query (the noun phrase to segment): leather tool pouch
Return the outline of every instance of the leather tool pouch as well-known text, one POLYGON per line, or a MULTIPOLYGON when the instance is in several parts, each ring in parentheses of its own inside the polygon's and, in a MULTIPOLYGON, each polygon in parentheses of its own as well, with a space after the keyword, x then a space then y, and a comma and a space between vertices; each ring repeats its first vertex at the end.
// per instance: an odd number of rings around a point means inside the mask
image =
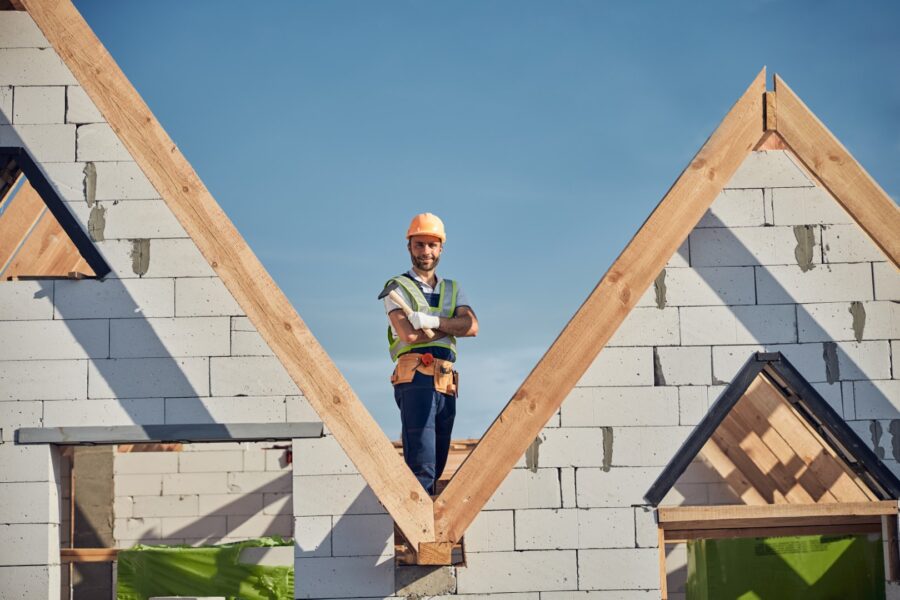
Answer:
POLYGON ((457 396, 457 387, 458 375, 453 369, 453 363, 449 361, 439 360, 436 359, 434 365, 434 386, 436 391, 453 396, 457 396))
POLYGON ((418 355, 412 354, 404 354, 399 357, 396 365, 391 377, 391 384, 395 385, 412 382, 419 363, 418 355))

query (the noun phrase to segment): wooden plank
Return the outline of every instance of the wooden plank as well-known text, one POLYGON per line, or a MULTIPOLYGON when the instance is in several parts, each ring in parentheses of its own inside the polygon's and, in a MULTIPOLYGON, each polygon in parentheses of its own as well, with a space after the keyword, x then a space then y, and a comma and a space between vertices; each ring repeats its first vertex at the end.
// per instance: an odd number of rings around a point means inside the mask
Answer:
POLYGON ((817 177, 895 266, 900 267, 900 210, 895 203, 824 125, 808 108, 782 79, 775 75, 775 88, 777 95, 777 130, 798 157, 817 177))
POLYGON ((809 425, 806 420, 796 414, 778 390, 764 378, 757 378, 746 393, 753 395, 753 401, 766 416, 768 422, 789 444, 808 467, 810 471, 833 496, 839 502, 855 502, 876 498, 841 459, 837 457, 833 450, 809 425))
POLYGON ((777 459, 790 477, 805 490, 809 497, 808 501, 819 502, 836 502, 837 500, 828 490, 809 470, 808 466, 778 432, 769 425, 766 415, 762 414, 753 402, 753 391, 749 388, 744 397, 733 409, 730 416, 743 426, 754 432, 777 459))
POLYGON ((33 228, 41 217, 46 208, 43 201, 27 180, 11 200, 9 200, 10 204, 0 216, 0 274, 5 274, 5 270, 14 258, 23 240, 33 228))
POLYGON ((883 552, 885 568, 885 578, 889 581, 897 581, 900 577, 900 546, 898 546, 898 519, 897 515, 886 515, 881 517, 880 529, 884 546, 883 552))
POLYGON ((35 226, 29 233, 3 274, 6 279, 21 277, 66 277, 81 264, 81 272, 87 275, 94 275, 93 271, 82 258, 78 250, 51 212, 43 211, 42 215, 35 226))
POLYGON ((667 542, 665 530, 659 526, 658 531, 659 570, 660 582, 660 596, 661 600, 668 600, 667 580, 666 553, 665 547, 667 542))
POLYGON ((111 562, 117 560, 117 555, 120 549, 110 548, 61 548, 60 553, 61 563, 107 562, 111 562))
POLYGON ((765 125, 764 127, 767 132, 773 131, 777 129, 777 112, 776 95, 774 91, 767 91, 765 94, 765 125))
POLYGON ((759 490, 755 488, 750 480, 737 467, 715 441, 710 439, 701 450, 700 454, 738 495, 745 504, 757 504, 764 505, 769 503, 759 490))
POLYGON ((667 528, 671 522, 720 522, 739 521, 748 523, 752 520, 779 519, 789 518, 798 519, 807 517, 818 518, 853 517, 860 516, 865 517, 898 514, 898 503, 895 499, 883 501, 844 503, 792 504, 770 505, 685 506, 667 507, 659 507, 657 511, 659 523, 667 528))
POLYGON ((732 462, 743 475, 765 499, 767 503, 784 503, 788 502, 783 492, 776 486, 774 481, 764 472, 758 466, 741 446, 741 437, 734 433, 731 428, 723 427, 728 419, 727 417, 710 437, 719 448, 732 462))
POLYGON ((187 161, 74 6, 70 0, 20 0, 82 86, 237 301, 391 515, 416 547, 421 542, 434 540, 433 503, 344 378, 187 161))
MULTIPOLYGON (((0 196, 0 210, 2 210, 4 205, 6 201, 12 197, 12 193, 18 184, 21 179, 24 178, 24 174, 20 171, 18 171, 18 174, 13 181, 8 182, 9 184, 5 189, 5 190, 0 196)), ((5 175, 5 173, 0 172, 0 176, 5 175)), ((4 185, 1 180, 0 185, 4 185)), ((10 179, 13 175, 9 175, 10 179)))
POLYGON ((762 100, 765 89, 765 72, 764 68, 697 154, 520 387, 436 501, 435 512, 437 539, 447 541, 457 541, 549 419, 680 245, 763 134, 762 100))
POLYGON ((869 522, 846 524, 826 524, 799 526, 786 525, 782 526, 737 528, 703 529, 666 530, 666 544, 673 544, 684 543, 690 540, 699 539, 720 539, 762 537, 775 537, 809 535, 842 535, 872 533, 877 533, 881 531, 880 523, 873 521, 869 522))
POLYGON ((420 544, 416 557, 416 564, 421 565, 441 565, 445 566, 453 564, 452 559, 452 553, 454 544, 449 542, 426 542, 420 544))

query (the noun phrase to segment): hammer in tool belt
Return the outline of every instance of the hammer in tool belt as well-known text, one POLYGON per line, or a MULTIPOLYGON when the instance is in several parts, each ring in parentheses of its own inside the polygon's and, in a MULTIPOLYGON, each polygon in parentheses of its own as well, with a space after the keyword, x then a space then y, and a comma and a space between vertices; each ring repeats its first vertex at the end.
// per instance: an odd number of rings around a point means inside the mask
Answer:
MULTIPOLYGON (((399 285, 396 281, 391 281, 379 295, 377 299, 382 299, 387 296, 401 308, 406 316, 409 317, 414 311, 409 306, 400 294, 396 291, 399 285)), ((429 339, 433 339, 435 335, 434 331, 430 329, 421 329, 429 339)))

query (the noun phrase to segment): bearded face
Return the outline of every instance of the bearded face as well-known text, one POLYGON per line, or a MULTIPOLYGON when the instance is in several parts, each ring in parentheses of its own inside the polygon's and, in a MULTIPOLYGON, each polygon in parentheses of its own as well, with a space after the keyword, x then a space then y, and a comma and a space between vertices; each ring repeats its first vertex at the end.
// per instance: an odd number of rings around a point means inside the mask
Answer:
POLYGON ((412 263, 415 269, 426 272, 434 271, 439 263, 442 246, 440 239, 432 236, 414 236, 409 240, 408 247, 412 263))

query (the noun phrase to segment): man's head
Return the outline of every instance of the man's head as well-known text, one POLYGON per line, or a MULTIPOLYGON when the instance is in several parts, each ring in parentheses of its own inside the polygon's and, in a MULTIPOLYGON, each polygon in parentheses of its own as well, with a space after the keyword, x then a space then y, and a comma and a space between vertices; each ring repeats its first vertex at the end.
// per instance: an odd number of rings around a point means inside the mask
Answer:
POLYGON ((446 236, 443 223, 437 216, 431 213, 422 213, 414 217, 407 232, 408 248, 413 265, 418 270, 428 272, 435 270, 439 261, 446 236))

